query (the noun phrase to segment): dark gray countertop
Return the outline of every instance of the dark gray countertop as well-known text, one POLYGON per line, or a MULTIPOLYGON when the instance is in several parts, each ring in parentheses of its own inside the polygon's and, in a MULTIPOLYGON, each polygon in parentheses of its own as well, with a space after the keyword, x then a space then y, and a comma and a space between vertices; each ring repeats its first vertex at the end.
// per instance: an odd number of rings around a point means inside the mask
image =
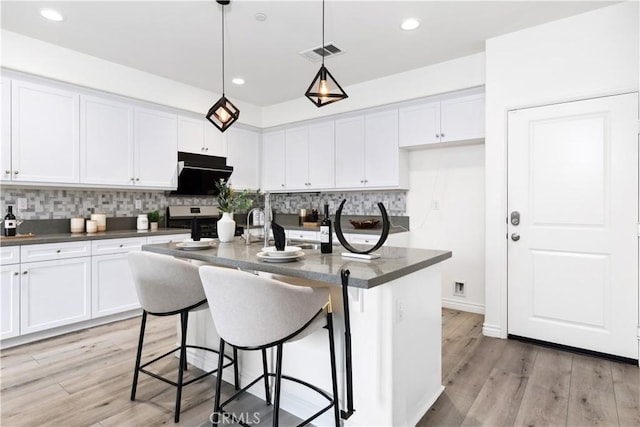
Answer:
POLYGON ((187 229, 163 228, 155 231, 119 230, 91 233, 93 234, 83 233, 74 234, 70 233, 48 234, 36 235, 31 237, 9 238, 0 237, 0 246, 7 246, 26 245, 50 243, 61 243, 88 240, 111 239, 135 237, 148 237, 161 235, 184 234, 189 234, 190 230, 187 229))
POLYGON ((256 255, 263 248, 261 243, 246 245, 242 239, 236 237, 232 243, 216 243, 215 247, 204 250, 181 250, 174 244, 143 245, 143 250, 157 253, 198 260, 217 265, 260 271, 339 285, 341 268, 350 270, 350 286, 367 289, 383 284, 446 260, 452 256, 452 251, 388 247, 384 247, 377 251, 382 257, 374 260, 360 260, 342 257, 341 253, 347 251, 341 247, 333 247, 333 254, 321 254, 319 250, 304 250, 305 256, 297 261, 286 263, 270 263, 261 261, 256 255))

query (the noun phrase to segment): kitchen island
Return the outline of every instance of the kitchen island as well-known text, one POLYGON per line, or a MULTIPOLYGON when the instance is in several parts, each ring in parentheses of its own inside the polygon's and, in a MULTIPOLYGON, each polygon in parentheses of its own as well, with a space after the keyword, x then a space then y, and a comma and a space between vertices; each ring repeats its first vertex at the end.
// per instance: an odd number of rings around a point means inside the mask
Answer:
MULTIPOLYGON (((211 249, 192 251, 181 250, 174 243, 142 246, 144 250, 267 275, 295 284, 310 286, 330 286, 333 305, 341 408, 346 409, 346 389, 343 302, 340 272, 345 269, 350 271, 348 297, 352 342, 354 414, 343 424, 368 426, 415 425, 443 391, 441 375, 441 262, 451 257, 450 251, 384 247, 379 250, 380 258, 373 260, 359 260, 341 257, 342 247, 334 247, 334 254, 321 254, 319 250, 306 250, 303 259, 289 263, 267 263, 255 256, 262 249, 260 244, 246 245, 240 238, 230 243, 218 243, 211 249)), ((284 347, 283 373, 304 379, 330 391, 329 359, 324 332, 318 332, 284 347)), ((293 385, 283 384, 281 407, 303 419, 322 403, 314 394, 293 385)), ((190 316, 188 339, 191 343, 216 348, 219 340, 209 312, 201 311, 190 316)), ((260 352, 240 352, 241 383, 245 384, 261 374, 260 352)), ((207 354, 194 352, 189 355, 190 362, 203 369, 215 368, 216 360, 207 354)), ((332 425, 331 419, 320 417, 316 425, 332 425)), ((261 387, 255 387, 250 390, 263 398, 261 387)), ((225 372, 225 379, 231 383, 231 372, 225 372)))

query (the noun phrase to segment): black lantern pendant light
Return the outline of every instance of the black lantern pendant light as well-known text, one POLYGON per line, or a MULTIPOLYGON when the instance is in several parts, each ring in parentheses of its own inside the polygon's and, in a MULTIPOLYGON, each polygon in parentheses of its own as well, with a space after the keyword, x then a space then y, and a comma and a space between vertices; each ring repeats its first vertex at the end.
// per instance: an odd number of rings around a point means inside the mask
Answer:
POLYGON ((322 63, 321 67, 305 94, 317 107, 319 107, 347 98, 348 96, 333 77, 324 64, 325 51, 324 32, 325 10, 325 1, 323 0, 322 5, 322 63))
POLYGON ((231 0, 216 0, 222 7, 222 96, 210 109, 206 117, 212 123, 222 132, 223 132, 237 120, 239 116, 239 110, 226 98, 225 93, 224 66, 224 6, 229 4, 231 0))

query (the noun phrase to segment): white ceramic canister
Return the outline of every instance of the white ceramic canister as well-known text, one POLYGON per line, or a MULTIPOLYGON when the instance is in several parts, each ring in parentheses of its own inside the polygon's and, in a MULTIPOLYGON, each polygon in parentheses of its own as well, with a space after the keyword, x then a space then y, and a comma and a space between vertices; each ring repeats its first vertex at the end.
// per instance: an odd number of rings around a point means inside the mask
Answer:
POLYGON ((85 219, 80 217, 70 218, 70 225, 71 233, 83 233, 85 230, 85 219))
POLYGON ((148 218, 146 214, 139 214, 137 217, 137 230, 148 230, 149 226, 148 222, 148 218))
POLYGON ((106 214, 102 213, 94 213, 92 214, 91 215, 91 220, 95 220, 97 224, 97 231, 101 232, 102 231, 106 231, 106 214))
POLYGON ((87 220, 86 223, 86 232, 89 233, 96 233, 97 231, 97 222, 94 220, 87 220))

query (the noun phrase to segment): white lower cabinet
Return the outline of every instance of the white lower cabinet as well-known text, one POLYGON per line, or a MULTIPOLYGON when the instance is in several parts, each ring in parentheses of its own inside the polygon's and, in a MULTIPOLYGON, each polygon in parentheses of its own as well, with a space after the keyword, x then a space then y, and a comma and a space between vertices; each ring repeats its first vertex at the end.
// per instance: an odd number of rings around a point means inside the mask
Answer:
POLYGON ((21 310, 20 333, 25 334, 70 324, 91 318, 91 257, 79 257, 46 261, 21 263, 21 310))
POLYGON ((128 252, 140 250, 142 245, 146 243, 146 238, 127 238, 123 239, 98 240, 92 242, 92 263, 91 298, 92 318, 97 318, 135 309, 140 306, 128 261, 128 252))
POLYGON ((190 233, 183 234, 165 235, 151 236, 147 238, 147 244, 163 244, 168 243, 181 242, 191 237, 190 233))
POLYGON ((3 265, 0 269, 0 339, 4 339, 14 337, 20 335, 20 267, 18 263, 11 265, 3 265))
POLYGON ((319 241, 319 233, 315 231, 307 230, 287 230, 286 235, 289 240, 310 241, 319 241))

